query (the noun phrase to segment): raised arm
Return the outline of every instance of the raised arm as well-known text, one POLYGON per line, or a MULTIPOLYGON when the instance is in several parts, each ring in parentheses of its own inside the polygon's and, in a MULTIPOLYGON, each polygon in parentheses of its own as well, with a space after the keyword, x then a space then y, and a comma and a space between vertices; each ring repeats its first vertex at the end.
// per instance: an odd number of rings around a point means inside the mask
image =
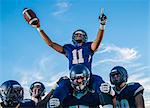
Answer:
POLYGON ((24 19, 25 17, 26 22, 38 30, 39 33, 45 42, 52 48, 58 52, 64 54, 63 46, 60 45, 54 42, 48 37, 44 31, 40 29, 40 23, 39 19, 36 15, 34 11, 28 8, 24 8, 23 13, 24 19))
POLYGON ((44 31, 45 30, 41 30, 40 28, 40 24, 38 24, 37 29, 40 35, 47 44, 49 46, 55 50, 60 53, 65 54, 64 51, 63 46, 60 45, 52 41, 47 35, 44 31))
POLYGON ((104 30, 106 22, 107 17, 104 15, 103 10, 102 8, 101 11, 101 15, 99 16, 100 26, 99 30, 98 31, 96 39, 95 39, 91 45, 91 49, 94 51, 96 51, 98 48, 102 40, 104 34, 104 30))

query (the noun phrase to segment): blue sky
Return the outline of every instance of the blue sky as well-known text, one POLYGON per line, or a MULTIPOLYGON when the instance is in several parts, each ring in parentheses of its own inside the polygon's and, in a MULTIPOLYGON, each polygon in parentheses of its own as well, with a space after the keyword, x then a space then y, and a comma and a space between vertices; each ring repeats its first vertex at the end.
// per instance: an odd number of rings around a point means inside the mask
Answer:
POLYGON ((53 84, 59 77, 69 74, 68 67, 68 60, 62 55, 54 51, 54 50, 47 46, 38 33, 35 29, 27 24, 24 19, 22 13, 23 9, 26 7, 33 9, 36 13, 40 20, 41 24, 41 28, 44 29, 48 36, 54 41, 62 45, 67 43, 71 43, 71 37, 73 32, 77 29, 84 29, 88 35, 89 41, 93 41, 96 37, 99 26, 98 17, 100 13, 100 9, 104 7, 104 11, 108 18, 107 24, 106 25, 104 37, 100 46, 98 50, 95 54, 93 60, 93 73, 97 74, 103 77, 105 81, 109 82, 109 73, 112 67, 118 65, 124 66, 128 70, 129 76, 129 82, 139 82, 144 86, 145 90, 144 95, 146 106, 150 107, 150 72, 150 31, 150 4, 149 0, 79 0, 37 0, 0 0, 0 58, 0 84, 7 80, 12 79, 16 80, 22 84, 25 89, 25 93, 26 97, 29 97, 28 89, 31 83, 35 81, 42 81, 46 86, 48 92, 53 84))

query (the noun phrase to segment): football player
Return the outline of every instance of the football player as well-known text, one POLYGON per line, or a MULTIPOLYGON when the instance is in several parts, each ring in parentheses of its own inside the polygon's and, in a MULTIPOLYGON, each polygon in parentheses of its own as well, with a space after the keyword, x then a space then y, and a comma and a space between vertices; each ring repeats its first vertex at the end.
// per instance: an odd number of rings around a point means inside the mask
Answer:
POLYGON ((33 101, 35 101, 35 103, 37 103, 42 100, 42 98, 45 94, 45 87, 43 83, 39 82, 35 82, 31 84, 30 89, 30 94, 33 101))
POLYGON ((114 67, 111 71, 109 77, 110 75, 110 80, 111 84, 115 85, 114 86, 114 88, 116 99, 116 104, 117 108, 145 108, 143 94, 144 89, 142 85, 136 82, 127 83, 128 75, 127 71, 124 67, 120 66, 118 66, 114 67))
POLYGON ((81 64, 76 64, 78 65, 73 66, 70 71, 70 79, 63 79, 68 81, 68 86, 70 83, 71 90, 70 94, 65 97, 61 103, 58 98, 53 98, 53 96, 50 100, 50 107, 53 108, 61 107, 66 108, 98 108, 99 105, 102 105, 103 107, 104 108, 111 108, 113 107, 112 102, 111 96, 107 94, 100 92, 98 93, 93 90, 90 85, 90 74, 91 76, 89 69, 85 66, 81 64))
POLYGON ((40 27, 40 22, 35 26, 39 32, 41 36, 48 45, 49 46, 58 52, 65 55, 68 58, 69 62, 69 68, 70 70, 72 66, 76 64, 84 64, 91 72, 91 69, 92 57, 95 52, 98 48, 102 40, 107 17, 105 16, 103 12, 102 12, 100 17, 99 15, 100 27, 98 31, 97 36, 95 40, 91 42, 87 42, 88 38, 87 34, 84 30, 80 29, 77 30, 73 32, 72 36, 72 40, 73 44, 66 44, 63 46, 62 46, 57 43, 52 41, 47 35, 40 27))
POLYGON ((23 101, 23 97, 24 93, 23 88, 17 81, 13 80, 9 80, 5 82, 0 86, 0 95, 2 102, 0 104, 0 108, 35 108, 35 104, 34 101, 33 101, 29 99, 24 99, 23 101))
MULTIPOLYGON (((69 62, 69 69, 76 64, 84 64, 90 71, 91 73, 91 66, 93 54, 95 53, 99 46, 102 40, 107 17, 104 14, 102 9, 101 13, 100 17, 99 15, 100 27, 98 31, 97 36, 95 40, 91 42, 87 42, 88 37, 86 32, 84 30, 80 29, 73 32, 72 39, 73 44, 66 44, 63 46, 62 46, 55 42, 50 39, 44 31, 40 27, 40 22, 35 26, 34 24, 34 26, 39 32, 41 36, 48 45, 49 46, 58 52, 65 55, 68 58, 69 62)), ((91 75, 90 82, 94 85, 92 85, 95 90, 98 91, 99 91, 99 86, 101 82, 101 78, 99 76, 95 75, 91 75)), ((65 83, 61 83, 60 90, 63 88, 67 90, 64 91, 67 93, 60 93, 59 95, 55 96, 60 99, 65 97, 65 95, 69 93, 66 92, 68 91, 66 85, 62 85, 66 83, 64 82, 65 83)), ((54 92, 60 92, 56 90, 55 90, 54 92)))
POLYGON ((30 87, 30 94, 33 101, 35 101, 36 107, 37 108, 50 108, 49 102, 50 98, 51 97, 53 93, 55 88, 56 88, 57 84, 57 82, 52 89, 51 88, 50 92, 48 92, 45 96, 45 87, 43 83, 37 81, 33 83, 32 83, 30 87))

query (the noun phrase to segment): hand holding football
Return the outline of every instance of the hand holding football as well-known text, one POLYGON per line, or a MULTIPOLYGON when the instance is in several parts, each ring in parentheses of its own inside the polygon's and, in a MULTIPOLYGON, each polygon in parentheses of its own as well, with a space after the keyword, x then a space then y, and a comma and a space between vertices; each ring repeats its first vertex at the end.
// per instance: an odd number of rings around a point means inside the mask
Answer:
POLYGON ((26 7, 23 11, 23 13, 24 17, 28 24, 32 25, 34 27, 38 27, 39 25, 39 20, 36 15, 31 9, 27 8, 26 7))

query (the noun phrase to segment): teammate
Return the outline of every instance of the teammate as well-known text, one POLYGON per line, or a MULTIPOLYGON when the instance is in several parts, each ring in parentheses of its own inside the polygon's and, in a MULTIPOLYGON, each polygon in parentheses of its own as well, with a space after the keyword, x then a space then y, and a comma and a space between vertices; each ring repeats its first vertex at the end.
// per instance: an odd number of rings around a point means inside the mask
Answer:
POLYGON ((31 84, 30 89, 30 94, 33 101, 35 101, 35 103, 37 103, 42 100, 42 98, 45 94, 45 87, 43 83, 39 82, 35 82, 31 84))
POLYGON ((33 101, 29 99, 23 99, 24 92, 23 88, 17 81, 13 80, 9 80, 5 82, 0 86, 0 95, 2 102, 0 104, 0 108, 35 108, 35 104, 34 101, 33 101))
POLYGON ((114 90, 115 90, 116 100, 117 100, 116 103, 117 108, 145 108, 143 94, 144 90, 143 86, 136 82, 127 83, 128 75, 127 71, 124 67, 118 66, 117 66, 113 68, 110 73, 110 80, 111 84, 115 85, 114 90))
MULTIPOLYGON (((102 92, 98 93, 93 90, 90 85, 90 74, 91 76, 89 69, 85 66, 81 64, 76 64, 78 65, 73 66, 70 71, 70 80, 68 77, 68 83, 66 84, 70 85, 71 92, 70 93, 70 94, 65 97, 62 102, 57 98, 51 98, 50 101, 50 107, 53 108, 61 107, 66 108, 98 108, 99 105, 102 105, 103 107, 104 108, 111 108, 113 107, 112 102, 111 96, 107 94, 103 93, 102 92)), ((66 82, 66 77, 65 80, 66 82)))

